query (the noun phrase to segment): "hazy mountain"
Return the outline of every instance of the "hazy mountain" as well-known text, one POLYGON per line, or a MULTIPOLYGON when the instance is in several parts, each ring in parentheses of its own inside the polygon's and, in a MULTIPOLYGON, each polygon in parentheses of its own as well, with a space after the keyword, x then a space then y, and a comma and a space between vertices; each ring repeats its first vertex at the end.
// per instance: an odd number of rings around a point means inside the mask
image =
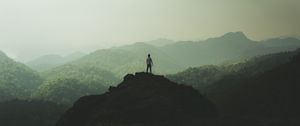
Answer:
POLYGON ((182 122, 194 119, 200 120, 212 117, 216 117, 216 110, 214 105, 197 91, 191 87, 180 85, 170 81, 162 76, 143 73, 136 73, 135 75, 129 74, 125 76, 123 82, 116 87, 111 87, 109 92, 107 92, 101 95, 86 96, 79 99, 61 118, 58 122, 56 126, 86 126, 111 125, 115 126, 120 125, 140 125, 151 124, 155 125, 155 123, 168 122, 180 121, 182 122))
POLYGON ((0 101, 18 98, 21 99, 29 98, 29 97, 34 90, 42 83, 42 80, 38 73, 32 70, 28 67, 21 63, 15 61, 6 56, 3 52, 0 51, 0 96, 0 101))
MULTIPOLYGON (((289 38, 295 38, 299 40, 300 40, 300 36, 298 35, 285 35, 283 36, 277 37, 282 39, 289 38)), ((266 40, 268 40, 267 38, 266 40)))
POLYGON ((147 54, 150 53, 152 56, 154 64, 153 70, 155 73, 159 73, 163 74, 176 72, 184 69, 181 65, 176 62, 173 58, 166 53, 164 52, 160 49, 154 46, 143 43, 135 43, 135 44, 119 47, 108 49, 104 49, 96 51, 80 59, 73 62, 72 64, 80 66, 81 65, 94 66, 111 72, 121 78, 123 76, 127 73, 133 73, 139 71, 145 71, 145 62, 147 54))
POLYGON ((299 40, 295 38, 273 38, 275 39, 271 39, 263 41, 262 42, 263 44, 269 47, 275 48, 273 49, 277 51, 279 51, 283 49, 286 50, 293 50, 299 48, 300 44, 299 40))
POLYGON ((211 38, 203 41, 195 42, 190 41, 184 42, 178 42, 174 44, 162 47, 162 50, 175 57, 176 57, 177 62, 179 62, 185 65, 186 66, 198 66, 212 64, 218 64, 223 62, 227 60, 231 60, 241 58, 241 57, 245 51, 250 50, 254 48, 260 48, 260 45, 256 42, 248 39, 243 33, 239 32, 235 33, 228 33, 223 36, 216 38, 211 38))
POLYGON ((55 67, 60 65, 64 64, 64 58, 62 56, 58 55, 44 55, 46 56, 42 56, 38 58, 28 62, 25 64, 27 65, 33 69, 34 69, 38 71, 44 71, 55 67))
POLYGON ((167 39, 161 38, 159 39, 158 39, 150 41, 144 42, 147 44, 159 47, 168 45, 176 43, 175 42, 175 41, 167 39))
POLYGON ((288 39, 272 39, 267 41, 259 42, 253 41, 249 39, 241 32, 230 32, 220 37, 207 39, 207 40, 196 42, 186 41, 188 42, 175 42, 163 39, 145 43, 141 42, 119 47, 98 50, 70 63, 71 64, 77 66, 90 66, 99 68, 111 72, 120 78, 127 73, 133 73, 139 71, 145 71, 145 60, 148 53, 151 53, 154 63, 154 73, 161 74, 167 74, 179 72, 189 67, 195 67, 203 65, 215 64, 221 64, 225 62, 230 63, 248 59, 254 56, 292 50, 300 46, 300 40, 290 38, 288 39), (162 44, 169 43, 164 46, 153 46, 148 43, 154 43, 164 41, 162 44))
POLYGON ((250 57, 285 51, 290 51, 300 47, 300 41, 296 39, 272 39, 268 41, 257 42, 249 39, 241 32, 234 32, 236 33, 231 32, 226 34, 223 36, 216 38, 211 38, 203 41, 197 42, 179 42, 175 44, 169 45, 162 47, 162 49, 169 54, 173 54, 172 56, 176 57, 177 61, 188 66, 197 66, 223 63, 225 61, 237 61, 250 58, 250 57), (284 46, 278 46, 282 44, 284 46))
POLYGON ((78 59, 84 56, 85 54, 80 52, 76 52, 66 56, 54 55, 48 55, 42 56, 26 63, 26 65, 27 65, 33 69, 41 72, 44 71, 51 69, 56 67, 67 63, 78 59))
POLYGON ((66 62, 70 62, 81 58, 86 55, 88 54, 80 52, 75 52, 73 53, 72 53, 63 57, 64 58, 66 62))

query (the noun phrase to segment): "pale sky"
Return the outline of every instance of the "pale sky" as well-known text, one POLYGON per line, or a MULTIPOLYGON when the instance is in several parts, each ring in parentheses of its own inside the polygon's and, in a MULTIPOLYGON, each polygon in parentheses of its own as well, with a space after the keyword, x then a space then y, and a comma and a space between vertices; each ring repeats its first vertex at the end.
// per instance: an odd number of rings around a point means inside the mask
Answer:
POLYGON ((6 52, 9 56, 23 60, 27 60, 41 55, 54 53, 61 54, 67 54, 76 51, 89 51, 114 46, 122 45, 140 41, 144 41, 153 40, 159 38, 166 38, 176 40, 196 40, 219 36, 228 32, 237 31, 243 31, 250 39, 259 40, 275 37, 292 35, 295 36, 300 36, 300 0, 0 0, 0 50, 6 52))

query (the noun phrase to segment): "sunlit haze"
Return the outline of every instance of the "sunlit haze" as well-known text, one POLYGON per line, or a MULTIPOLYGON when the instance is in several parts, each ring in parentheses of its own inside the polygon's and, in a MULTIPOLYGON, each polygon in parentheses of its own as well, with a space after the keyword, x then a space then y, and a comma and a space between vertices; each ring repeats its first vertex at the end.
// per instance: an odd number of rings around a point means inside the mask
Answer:
POLYGON ((173 40, 199 40, 219 36, 231 31, 242 31, 250 38, 254 40, 259 40, 283 36, 300 36, 300 7, 300 0, 4 0, 0 1, 0 49, 12 57, 22 61, 27 61, 42 55, 49 54, 55 54, 66 55, 76 51, 89 52, 99 49, 128 44, 140 41, 147 41, 159 38, 167 38, 173 40))

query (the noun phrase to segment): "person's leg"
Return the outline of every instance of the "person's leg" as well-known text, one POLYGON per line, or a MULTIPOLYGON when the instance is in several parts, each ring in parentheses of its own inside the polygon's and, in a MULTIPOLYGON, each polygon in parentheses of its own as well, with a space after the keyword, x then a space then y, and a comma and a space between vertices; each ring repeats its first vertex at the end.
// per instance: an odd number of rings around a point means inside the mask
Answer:
POLYGON ((149 65, 150 71, 151 74, 152 72, 152 67, 153 66, 149 65))
POLYGON ((146 73, 148 73, 149 67, 149 65, 147 63, 146 73))

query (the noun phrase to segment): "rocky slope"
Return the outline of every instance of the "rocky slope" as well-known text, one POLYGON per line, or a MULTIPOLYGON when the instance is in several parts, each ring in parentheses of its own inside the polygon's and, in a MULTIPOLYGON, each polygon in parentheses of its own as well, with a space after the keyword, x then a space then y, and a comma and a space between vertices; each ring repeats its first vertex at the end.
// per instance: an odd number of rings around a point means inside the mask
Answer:
POLYGON ((124 77, 124 81, 116 87, 111 87, 108 93, 100 95, 88 96, 80 98, 74 105, 74 106, 65 113, 58 122, 56 126, 93 126, 110 123, 128 124, 143 123, 153 123, 176 120, 183 120, 199 118, 213 117, 217 116, 215 107, 211 102, 194 89, 191 87, 180 85, 170 81, 162 76, 143 73, 136 73, 135 75, 129 74, 124 77))

